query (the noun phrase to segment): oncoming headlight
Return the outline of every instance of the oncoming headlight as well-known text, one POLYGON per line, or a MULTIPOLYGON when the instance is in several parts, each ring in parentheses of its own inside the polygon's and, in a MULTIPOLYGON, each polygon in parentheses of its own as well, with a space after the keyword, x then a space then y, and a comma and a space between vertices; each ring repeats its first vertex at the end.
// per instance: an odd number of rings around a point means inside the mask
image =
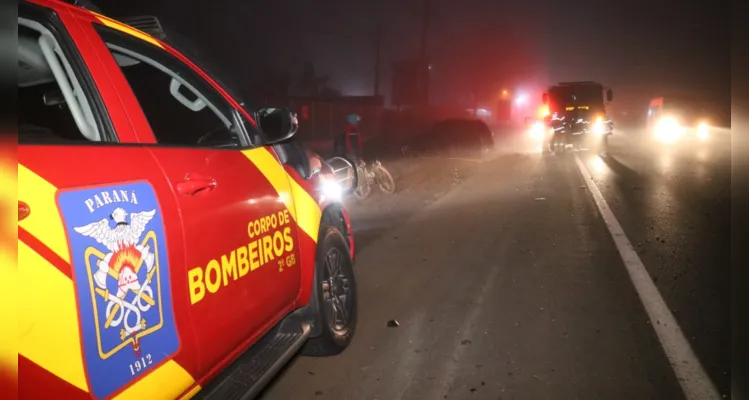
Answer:
POLYGON ((671 117, 665 117, 659 120, 655 128, 655 132, 656 138, 664 142, 668 143, 672 142, 676 140, 680 137, 683 132, 683 128, 675 118, 671 117))

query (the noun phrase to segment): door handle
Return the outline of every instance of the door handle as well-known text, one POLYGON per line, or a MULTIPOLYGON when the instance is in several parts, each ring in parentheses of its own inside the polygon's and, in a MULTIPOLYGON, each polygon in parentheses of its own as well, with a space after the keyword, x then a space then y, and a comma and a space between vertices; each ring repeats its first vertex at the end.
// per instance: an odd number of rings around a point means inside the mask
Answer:
POLYGON ((192 196, 202 191, 213 190, 217 185, 216 180, 213 178, 204 177, 197 174, 187 174, 184 179, 176 184, 176 190, 179 194, 192 196))

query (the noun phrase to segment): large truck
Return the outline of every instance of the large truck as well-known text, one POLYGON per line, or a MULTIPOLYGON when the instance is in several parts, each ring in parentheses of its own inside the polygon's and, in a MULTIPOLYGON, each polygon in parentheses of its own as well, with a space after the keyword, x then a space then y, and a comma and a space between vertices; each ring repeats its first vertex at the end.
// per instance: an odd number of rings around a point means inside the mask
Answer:
POLYGON ((710 114, 704 103, 688 96, 663 96, 651 100, 648 108, 647 123, 648 129, 653 135, 656 140, 666 143, 672 143, 678 141, 688 141, 695 140, 704 142, 709 139, 712 128, 709 120, 710 114))
POLYGON ((580 82, 562 82, 547 89, 542 96, 542 101, 548 109, 548 114, 545 118, 545 124, 548 130, 543 147, 545 151, 553 151, 559 148, 566 149, 567 145, 572 145, 575 149, 584 148, 592 149, 602 152, 606 151, 608 136, 613 135, 613 122, 606 113, 606 103, 613 101, 613 92, 599 83, 590 81, 580 82))

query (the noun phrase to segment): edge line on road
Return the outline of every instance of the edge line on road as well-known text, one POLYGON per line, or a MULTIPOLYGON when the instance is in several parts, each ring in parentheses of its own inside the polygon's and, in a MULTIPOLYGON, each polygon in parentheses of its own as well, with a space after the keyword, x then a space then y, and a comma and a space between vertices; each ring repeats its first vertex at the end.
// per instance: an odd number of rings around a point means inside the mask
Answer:
POLYGON ((580 157, 575 153, 576 163, 595 202, 618 250, 637 293, 643 305, 658 339, 668 359, 685 396, 689 400, 704 400, 721 398, 716 388, 708 376, 680 327, 669 309, 623 229, 606 202, 580 157))

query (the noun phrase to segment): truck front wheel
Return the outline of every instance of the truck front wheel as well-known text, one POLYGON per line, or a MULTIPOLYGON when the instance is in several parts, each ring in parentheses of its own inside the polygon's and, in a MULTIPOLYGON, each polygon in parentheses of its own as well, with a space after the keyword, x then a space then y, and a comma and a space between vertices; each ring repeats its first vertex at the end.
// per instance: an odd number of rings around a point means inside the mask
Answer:
POLYGON ((309 340, 302 349, 301 354, 309 356, 329 356, 341 353, 349 344, 353 338, 357 323, 357 290, 353 264, 345 239, 339 230, 333 227, 323 224, 320 229, 316 259, 317 299, 319 306, 320 314, 317 321, 321 324, 321 334, 309 340))

